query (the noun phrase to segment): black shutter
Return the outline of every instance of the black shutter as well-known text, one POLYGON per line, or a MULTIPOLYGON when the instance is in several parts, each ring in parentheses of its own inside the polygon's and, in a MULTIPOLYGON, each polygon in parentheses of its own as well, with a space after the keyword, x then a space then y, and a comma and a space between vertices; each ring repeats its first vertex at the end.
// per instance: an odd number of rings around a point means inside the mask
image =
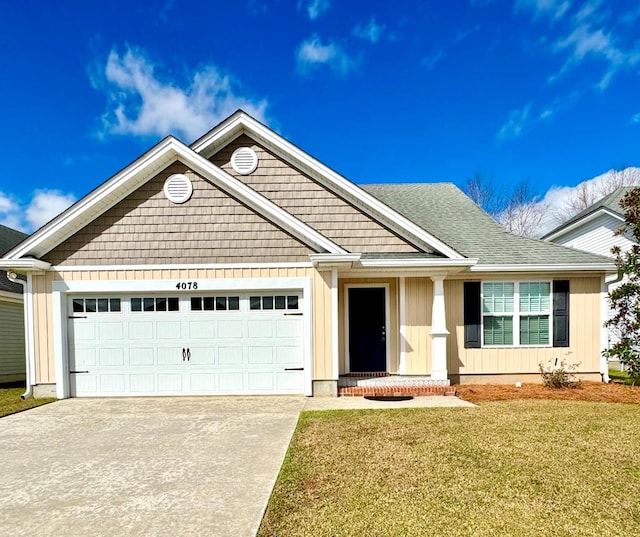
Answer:
POLYGON ((465 348, 481 348, 481 282, 464 282, 464 344, 465 348))
POLYGON ((569 280, 553 280, 553 347, 569 347, 569 280))

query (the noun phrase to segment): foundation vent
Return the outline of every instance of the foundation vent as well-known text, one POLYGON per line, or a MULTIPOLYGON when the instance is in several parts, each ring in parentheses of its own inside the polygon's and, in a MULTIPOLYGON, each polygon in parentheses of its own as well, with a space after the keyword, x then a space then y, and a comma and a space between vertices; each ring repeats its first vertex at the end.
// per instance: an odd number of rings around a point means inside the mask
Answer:
POLYGON ((168 178, 165 182, 163 190, 167 199, 174 203, 179 204, 183 203, 190 199, 193 191, 193 187, 189 178, 183 174, 174 174, 168 178))
POLYGON ((256 170, 258 163, 258 157, 255 151, 249 147, 240 147, 234 151, 231 157, 231 165, 236 172, 242 175, 247 175, 252 173, 256 170))

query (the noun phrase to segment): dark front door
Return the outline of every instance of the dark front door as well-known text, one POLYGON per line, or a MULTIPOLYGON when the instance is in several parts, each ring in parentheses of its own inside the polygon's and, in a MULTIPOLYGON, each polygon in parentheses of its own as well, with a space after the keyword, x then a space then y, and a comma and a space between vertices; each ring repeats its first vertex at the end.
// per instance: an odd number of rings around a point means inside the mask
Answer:
POLYGON ((383 287, 348 288, 349 365, 350 372, 386 372, 386 356, 385 291, 383 287))

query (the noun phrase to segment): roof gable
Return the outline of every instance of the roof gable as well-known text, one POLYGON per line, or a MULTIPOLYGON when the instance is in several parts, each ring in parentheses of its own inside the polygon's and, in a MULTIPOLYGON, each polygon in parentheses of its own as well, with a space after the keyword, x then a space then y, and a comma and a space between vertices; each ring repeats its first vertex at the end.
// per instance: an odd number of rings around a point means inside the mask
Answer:
POLYGON ((238 111, 225 120, 191 145, 192 149, 206 158, 210 157, 241 135, 246 134, 266 148, 348 202, 366 213, 389 229, 426 251, 436 251, 449 259, 462 259, 466 257, 441 240, 429 230, 420 226, 339 174, 297 147, 241 110, 238 111))
POLYGON ((40 229, 17 247, 7 253, 6 259, 18 259, 25 256, 33 256, 39 258, 73 235, 134 191, 160 171, 177 160, 183 162, 223 191, 237 199, 265 217, 317 252, 325 252, 338 254, 347 253, 343 249, 313 229, 214 165, 173 137, 167 137, 139 158, 40 229))

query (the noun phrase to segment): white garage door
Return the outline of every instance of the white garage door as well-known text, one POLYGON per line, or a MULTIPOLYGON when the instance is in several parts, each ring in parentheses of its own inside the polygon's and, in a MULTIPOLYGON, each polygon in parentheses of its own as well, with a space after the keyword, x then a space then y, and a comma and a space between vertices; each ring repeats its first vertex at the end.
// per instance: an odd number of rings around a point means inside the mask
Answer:
POLYGON ((288 292, 261 292, 257 293, 177 296, 144 294, 100 296, 69 296, 69 346, 71 395, 76 397, 91 396, 199 395, 210 394, 300 394, 304 393, 302 293, 288 292))

